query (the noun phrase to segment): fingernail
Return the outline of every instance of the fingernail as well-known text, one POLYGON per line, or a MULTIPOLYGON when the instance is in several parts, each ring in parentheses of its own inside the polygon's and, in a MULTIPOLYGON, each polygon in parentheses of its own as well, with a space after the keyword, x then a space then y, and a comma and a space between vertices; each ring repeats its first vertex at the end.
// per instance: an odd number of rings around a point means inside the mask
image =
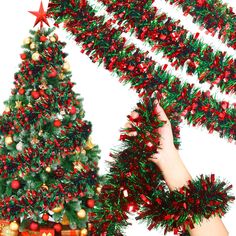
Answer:
POLYGON ((156 99, 155 98, 154 103, 155 105, 159 105, 159 101, 156 99))

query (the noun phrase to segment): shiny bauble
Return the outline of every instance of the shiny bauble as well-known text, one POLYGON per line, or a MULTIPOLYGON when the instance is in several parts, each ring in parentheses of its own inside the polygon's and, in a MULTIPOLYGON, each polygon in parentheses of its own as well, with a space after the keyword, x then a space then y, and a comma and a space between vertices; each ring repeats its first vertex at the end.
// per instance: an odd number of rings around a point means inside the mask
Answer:
POLYGON ((56 223, 53 227, 56 232, 61 232, 62 228, 62 225, 60 223, 56 223))
POLYGON ((40 96, 39 92, 35 91, 33 91, 32 90, 31 95, 35 100, 39 98, 40 96))
POLYGON ((14 221, 10 223, 10 230, 14 231, 18 231, 19 229, 19 224, 15 221, 14 221))
POLYGON ((52 42, 56 42, 56 38, 53 36, 52 36, 48 39, 52 42))
POLYGON ((87 236, 88 234, 88 230, 84 228, 85 229, 81 229, 80 234, 80 236, 87 236))
POLYGON ((40 41, 42 42, 46 42, 47 41, 47 37, 43 35, 40 37, 40 41))
POLYGON ((8 113, 8 112, 12 111, 9 109, 11 108, 7 106, 7 108, 6 106, 4 112, 8 113))
POLYGON ((93 199, 88 199, 87 201, 87 205, 89 208, 93 208, 95 205, 95 200, 93 199))
POLYGON ((30 226, 30 230, 35 231, 37 231, 39 227, 38 223, 34 222, 31 222, 30 226))
POLYGON ((66 61, 63 65, 63 70, 67 72, 70 71, 70 64, 67 62, 66 61))
POLYGON ((76 114, 76 110, 77 111, 75 106, 72 106, 69 111, 71 115, 72 115, 76 114))
POLYGON ((95 145, 92 143, 92 140, 90 136, 86 143, 85 150, 89 150, 94 148, 95 145))
POLYGON ((62 205, 60 206, 58 206, 52 209, 53 212, 56 213, 60 213, 64 208, 62 205))
POLYGON ((23 54, 20 54, 21 59, 24 60, 28 57, 27 56, 25 53, 21 53, 23 54))
POLYGON ((57 76, 57 72, 54 68, 52 69, 51 69, 50 73, 48 75, 49 78, 55 78, 57 76))
POLYGON ((24 95, 25 93, 25 89, 24 88, 20 88, 18 91, 18 92, 20 95, 24 95))
POLYGON ((48 221, 49 219, 49 215, 46 213, 45 212, 42 216, 42 218, 44 221, 48 221))
POLYGON ((39 61, 40 57, 40 54, 37 52, 36 52, 32 54, 32 60, 37 61, 39 61))
POLYGON ((8 145, 9 145, 13 144, 13 140, 12 136, 9 135, 5 137, 5 144, 8 145))
POLYGON ((24 39, 23 42, 24 45, 27 45, 31 43, 31 39, 32 38, 28 37, 24 39))
POLYGON ((18 231, 14 231, 10 229, 10 225, 6 225, 8 226, 4 226, 1 230, 1 236, 17 236, 18 235, 18 231))
POLYGON ((33 50, 36 48, 36 45, 33 41, 30 45, 30 49, 33 50))
POLYGON ((45 168, 45 171, 48 173, 52 172, 51 171, 51 167, 49 166, 45 168))
POLYGON ((61 125, 61 121, 57 119, 54 121, 54 127, 60 127, 61 125))
POLYGON ((86 216, 86 211, 84 209, 80 209, 77 213, 78 218, 80 219, 84 219, 86 216))

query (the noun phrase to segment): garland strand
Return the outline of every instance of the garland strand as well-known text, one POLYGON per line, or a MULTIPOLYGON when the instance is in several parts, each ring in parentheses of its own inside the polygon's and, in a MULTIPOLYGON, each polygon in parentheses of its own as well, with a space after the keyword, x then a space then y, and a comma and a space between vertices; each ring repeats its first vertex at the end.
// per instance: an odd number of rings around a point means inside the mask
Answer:
MULTIPOLYGON (((135 219, 142 219, 151 223, 148 228, 149 229, 160 227, 165 228, 165 233, 169 231, 174 231, 174 233, 187 233, 188 227, 193 228, 193 224, 199 224, 205 216, 208 218, 212 215, 224 215, 228 209, 229 205, 234 199, 229 192, 232 186, 218 180, 216 182, 213 174, 210 178, 202 176, 194 181, 189 181, 189 185, 177 190, 170 192, 165 183, 161 172, 154 164, 147 161, 148 157, 155 152, 158 147, 159 136, 155 129, 162 126, 163 122, 159 120, 158 116, 153 107, 153 98, 149 99, 145 98, 142 102, 138 103, 137 109, 128 116, 132 125, 122 130, 121 139, 123 141, 121 151, 115 151, 111 156, 115 159, 110 165, 110 173, 106 175, 105 185, 102 189, 93 219, 94 227, 92 235, 123 235, 125 227, 130 224, 127 221, 128 217, 127 214, 131 212, 139 212, 139 216, 135 219)), ((164 110, 168 110, 167 106, 164 110)))
MULTIPOLYGON (((120 76, 122 81, 126 83, 130 82, 133 88, 137 89, 141 96, 147 95, 150 96, 153 92, 158 90, 162 92, 157 93, 156 97, 163 100, 163 106, 165 110, 174 116, 170 117, 171 123, 181 121, 179 115, 185 115, 190 122, 194 124, 194 115, 199 102, 202 105, 201 101, 207 101, 208 106, 206 110, 214 108, 225 107, 230 116, 234 114, 233 109, 228 107, 228 103, 224 103, 220 104, 208 94, 210 92, 202 93, 191 85, 185 84, 183 86, 179 80, 170 76, 161 68, 155 68, 155 62, 150 59, 133 45, 125 45, 126 40, 120 37, 121 32, 111 28, 112 21, 109 21, 104 24, 104 17, 97 17, 94 15, 95 11, 89 6, 82 10, 75 7, 71 8, 66 7, 62 9, 60 5, 55 4, 55 0, 50 6, 55 18, 59 17, 58 23, 66 20, 66 27, 68 31, 75 35, 75 40, 83 46, 82 52, 86 52, 94 62, 104 63, 105 68, 109 69, 120 76), (188 107, 188 100, 190 108, 189 112, 181 107, 188 107), (180 106, 177 105, 182 102, 180 106)), ((158 203, 169 196, 161 174, 152 163, 147 162, 147 157, 151 156, 147 151, 153 151, 158 140, 152 138, 148 141, 149 135, 156 132, 146 132, 140 135, 139 134, 143 127, 150 127, 155 123, 155 127, 159 127, 157 123, 151 119, 154 113, 143 104, 137 112, 143 111, 141 116, 139 112, 138 118, 148 116, 148 119, 143 120, 144 126, 140 124, 142 120, 137 122, 136 129, 130 127, 121 137, 125 144, 121 151, 111 155, 117 160, 111 164, 110 174, 106 175, 106 184, 103 188, 100 199, 100 204, 94 209, 98 211, 94 216, 95 227, 93 235, 122 235, 123 226, 127 226, 127 211, 137 211, 141 205, 150 204, 153 196, 158 203)), ((134 113, 131 117, 133 122, 137 117, 134 113)), ((231 201, 233 197, 228 196, 228 200, 231 201)), ((176 127, 179 127, 178 124, 174 126, 177 132, 176 127)))
POLYGON ((120 0, 115 1, 107 0, 98 0, 107 6, 107 12, 116 14, 114 16, 120 26, 119 29, 125 32, 131 31, 133 33, 135 32, 137 36, 140 40, 148 42, 152 46, 152 50, 156 52, 162 51, 172 63, 175 68, 186 66, 187 73, 191 74, 195 73, 198 77, 199 83, 207 82, 220 88, 221 91, 231 92, 235 93, 236 89, 236 62, 231 56, 226 56, 226 52, 217 51, 214 53, 211 47, 197 39, 198 33, 194 36, 191 34, 181 26, 179 26, 179 21, 174 21, 164 13, 159 14, 156 7, 151 7, 153 0, 147 0, 143 1, 137 0, 131 0, 127 2, 120 0))
POLYGON ((217 215, 222 216, 226 213, 229 206, 228 203, 235 199, 233 196, 227 195, 227 191, 231 189, 233 185, 228 185, 224 182, 215 179, 215 175, 213 174, 210 176, 201 176, 192 181, 189 181, 187 185, 177 190, 172 191, 169 196, 168 201, 164 198, 160 200, 161 204, 157 204, 155 201, 154 204, 147 204, 143 206, 142 213, 135 219, 145 219, 152 222, 148 229, 150 230, 158 225, 165 228, 165 232, 172 231, 177 234, 179 232, 183 231, 183 232, 187 231, 189 227, 192 229, 194 228, 194 224, 198 224, 205 218, 209 218, 213 215, 217 215), (163 218, 163 209, 165 209, 165 215, 163 218))
POLYGON ((108 21, 104 23, 104 17, 95 16, 95 11, 89 5, 82 9, 67 7, 63 10, 58 2, 54 0, 49 6, 49 11, 58 23, 67 19, 66 27, 67 31, 71 32, 75 37, 76 42, 82 44, 82 52, 85 52, 95 62, 104 63, 105 68, 117 74, 124 83, 129 83, 139 92, 141 96, 146 93, 151 94, 155 91, 159 91, 159 97, 166 97, 165 102, 172 105, 174 110, 176 111, 194 126, 201 125, 207 128, 211 134, 214 130, 220 133, 220 137, 225 137, 230 139, 236 139, 235 109, 229 106, 229 103, 225 101, 219 102, 211 96, 209 91, 203 92, 195 88, 193 84, 182 83, 179 79, 172 76, 164 71, 166 69, 157 66, 155 61, 148 57, 146 52, 144 53, 140 50, 136 48, 134 44, 126 44, 126 38, 120 37, 122 32, 111 27, 112 20, 108 21))
POLYGON ((194 22, 195 22, 207 29, 208 31, 214 35, 217 32, 219 32, 218 38, 227 43, 228 46, 236 50, 236 16, 233 11, 232 7, 228 7, 225 3, 224 5, 221 0, 213 0, 215 1, 207 0, 165 0, 171 3, 169 4, 174 4, 180 6, 183 10, 185 15, 190 14, 193 18, 194 22))

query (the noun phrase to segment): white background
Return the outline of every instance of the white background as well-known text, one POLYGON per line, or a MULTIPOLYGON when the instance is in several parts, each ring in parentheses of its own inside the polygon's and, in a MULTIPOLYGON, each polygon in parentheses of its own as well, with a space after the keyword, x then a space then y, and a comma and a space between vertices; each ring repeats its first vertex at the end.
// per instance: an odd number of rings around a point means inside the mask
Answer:
MULTIPOLYGON (((129 90, 128 86, 124 86, 119 83, 117 78, 112 77, 111 73, 102 68, 92 63, 87 56, 80 53, 80 49, 64 30, 57 30, 60 39, 67 42, 66 50, 69 54, 68 59, 71 65, 73 75, 72 80, 77 83, 75 90, 81 94, 84 99, 84 106, 86 113, 86 119, 90 120, 93 124, 93 141, 100 146, 102 159, 100 164, 101 168, 101 173, 105 173, 104 161, 109 159, 108 155, 112 148, 118 145, 119 131, 126 121, 126 117, 135 106, 138 98, 134 91, 129 90)), ((7 100, 13 87, 13 78, 14 74, 18 69, 18 65, 21 61, 19 55, 22 51, 21 46, 23 39, 29 35, 28 31, 33 27, 35 17, 26 11, 37 11, 41 0, 9 0, 1 3, 0 26, 1 31, 0 44, 0 112, 2 113, 4 109, 3 101, 7 100)), ((180 153, 186 165, 193 177, 202 173, 207 174, 214 173, 234 185, 234 195, 236 195, 236 184, 235 165, 236 151, 235 144, 231 143, 224 139, 219 138, 217 134, 209 134, 204 128, 196 128, 190 127, 183 123, 181 131, 182 143, 180 153)), ((187 29, 195 33, 199 30, 197 26, 191 24, 191 16, 187 20, 183 18, 181 12, 171 8, 161 0, 155 2, 155 5, 165 10, 173 17, 183 19, 183 23, 187 29)), ((162 230, 149 232, 146 228, 145 224, 139 224, 135 223, 127 229, 127 236, 142 235, 163 235, 162 230)), ((236 235, 236 227, 235 223, 236 213, 235 203, 223 220, 231 236, 236 235)), ((235 52, 226 48, 225 45, 201 32, 200 38, 211 44, 215 48, 227 50, 227 52, 235 57, 235 52)), ((224 97, 227 101, 236 102, 235 96, 222 96, 217 90, 214 90, 215 96, 220 99, 224 97)), ((182 73, 182 77, 187 80, 195 81, 197 79, 185 76, 183 72, 178 73, 182 73)), ((228 0, 228 1, 236 10, 236 2, 228 0)), ((48 1, 44 1, 44 5, 47 6, 48 1)), ((164 63, 163 59, 160 63, 164 63)))

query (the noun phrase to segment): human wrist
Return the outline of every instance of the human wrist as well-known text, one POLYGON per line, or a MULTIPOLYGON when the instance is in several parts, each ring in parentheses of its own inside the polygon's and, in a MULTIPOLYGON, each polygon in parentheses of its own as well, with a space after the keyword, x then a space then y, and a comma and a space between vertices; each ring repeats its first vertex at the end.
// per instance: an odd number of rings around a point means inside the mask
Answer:
POLYGON ((180 158, 178 151, 175 147, 174 145, 175 144, 171 145, 167 148, 163 149, 159 149, 157 154, 155 154, 156 159, 155 163, 158 167, 162 169, 163 168, 167 165, 169 165, 173 163, 173 161, 175 161, 180 158))
POLYGON ((190 174, 186 168, 178 152, 179 151, 174 148, 170 148, 168 152, 164 153, 160 153, 160 156, 155 163, 159 167, 168 186, 171 191, 180 188, 184 185, 186 185, 188 181, 192 179, 191 175, 190 174))

